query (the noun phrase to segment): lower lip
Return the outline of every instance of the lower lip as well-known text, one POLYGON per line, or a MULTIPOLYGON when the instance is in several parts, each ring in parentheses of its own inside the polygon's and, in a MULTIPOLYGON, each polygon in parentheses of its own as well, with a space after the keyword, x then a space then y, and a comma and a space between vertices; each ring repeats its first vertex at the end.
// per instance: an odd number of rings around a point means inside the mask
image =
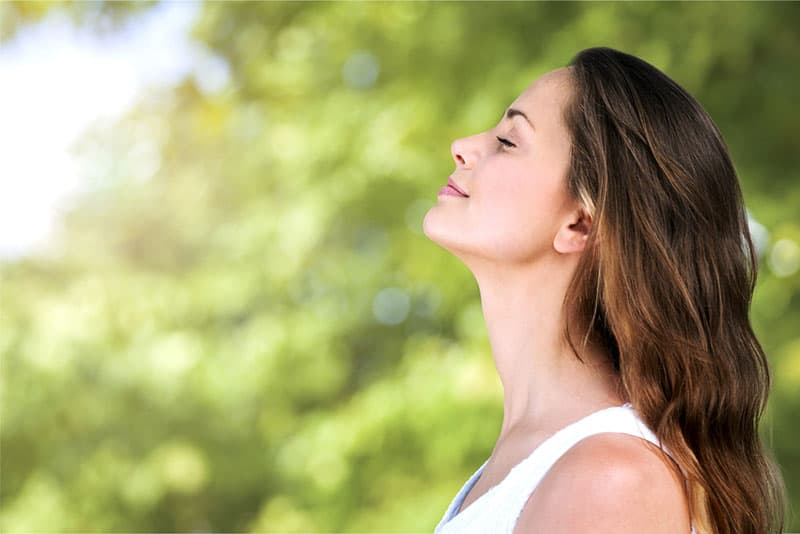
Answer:
POLYGON ((449 185, 440 189, 438 195, 440 196, 445 195, 452 196, 456 196, 464 198, 468 198, 464 195, 463 195, 456 190, 450 186, 449 185))

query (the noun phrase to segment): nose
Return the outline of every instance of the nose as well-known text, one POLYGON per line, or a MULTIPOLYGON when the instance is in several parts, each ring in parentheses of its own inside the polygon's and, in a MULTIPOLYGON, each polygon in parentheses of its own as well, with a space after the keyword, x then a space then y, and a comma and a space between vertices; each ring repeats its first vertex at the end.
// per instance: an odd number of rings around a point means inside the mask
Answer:
POLYGON ((451 145, 451 153, 456 164, 457 168, 462 168, 469 169, 473 166, 474 160, 474 156, 466 143, 466 139, 462 138, 453 141, 451 145))

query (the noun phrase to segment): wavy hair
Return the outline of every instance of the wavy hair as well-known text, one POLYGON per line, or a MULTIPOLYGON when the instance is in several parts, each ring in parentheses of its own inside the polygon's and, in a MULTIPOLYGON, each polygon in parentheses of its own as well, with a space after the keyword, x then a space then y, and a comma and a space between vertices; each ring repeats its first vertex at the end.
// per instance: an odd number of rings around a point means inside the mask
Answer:
POLYGON ((582 204, 592 221, 587 243, 564 299, 567 320, 564 337, 582 362, 571 336, 570 325, 578 329, 583 343, 598 344, 613 362, 626 396, 684 472, 691 513, 697 533, 781 533, 788 503, 781 471, 758 435, 758 423, 765 410, 772 378, 767 358, 750 325, 748 314, 758 270, 758 258, 750 233, 738 178, 721 133, 708 114, 690 94, 654 66, 634 56, 606 47, 582 49, 568 64, 574 89, 563 114, 572 141, 567 183, 569 194, 582 204))

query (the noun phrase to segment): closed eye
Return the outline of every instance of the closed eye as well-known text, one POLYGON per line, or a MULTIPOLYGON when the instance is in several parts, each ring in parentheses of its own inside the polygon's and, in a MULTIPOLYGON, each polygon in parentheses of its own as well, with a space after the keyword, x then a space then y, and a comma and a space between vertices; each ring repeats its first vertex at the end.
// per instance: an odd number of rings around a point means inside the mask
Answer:
POLYGON ((497 139, 503 146, 510 147, 516 147, 516 145, 506 139, 502 138, 498 136, 497 139))

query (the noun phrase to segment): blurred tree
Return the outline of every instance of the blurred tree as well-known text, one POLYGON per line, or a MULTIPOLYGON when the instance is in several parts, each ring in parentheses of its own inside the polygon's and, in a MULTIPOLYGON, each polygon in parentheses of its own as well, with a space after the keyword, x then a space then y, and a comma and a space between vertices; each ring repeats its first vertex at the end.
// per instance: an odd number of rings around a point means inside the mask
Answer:
MULTIPOLYGON (((800 411, 800 355, 797 244, 800 240, 796 96, 800 8, 797 4, 487 3, 207 2, 192 34, 222 57, 231 71, 228 86, 210 91, 194 77, 166 92, 148 95, 122 122, 98 126, 84 141, 85 176, 94 187, 67 216, 52 254, 3 264, 0 327, 2 398, 0 530, 77 531, 430 532, 463 481, 490 453, 502 419, 502 395, 491 358, 474 281, 462 264, 422 236, 421 220, 454 165, 448 149, 451 139, 491 127, 507 104, 536 76, 564 64, 581 48, 602 44, 637 54, 661 68, 699 98, 722 129, 740 173, 750 213, 770 232, 751 317, 777 374, 764 434, 783 468, 796 510, 800 501, 797 415, 800 411)), ((62 4, 3 3, 3 36, 62 4)), ((77 23, 117 3, 67 4, 77 23)), ((115 13, 132 16, 127 3, 115 13)))
POLYGON ((132 14, 152 7, 158 3, 153 0, 116 0, 112 1, 96 0, 84 0, 80 2, 71 2, 67 0, 4 0, 0 5, 0 44, 16 36, 17 31, 20 27, 38 22, 55 11, 67 14, 75 24, 87 27, 98 33, 116 31, 132 14))

